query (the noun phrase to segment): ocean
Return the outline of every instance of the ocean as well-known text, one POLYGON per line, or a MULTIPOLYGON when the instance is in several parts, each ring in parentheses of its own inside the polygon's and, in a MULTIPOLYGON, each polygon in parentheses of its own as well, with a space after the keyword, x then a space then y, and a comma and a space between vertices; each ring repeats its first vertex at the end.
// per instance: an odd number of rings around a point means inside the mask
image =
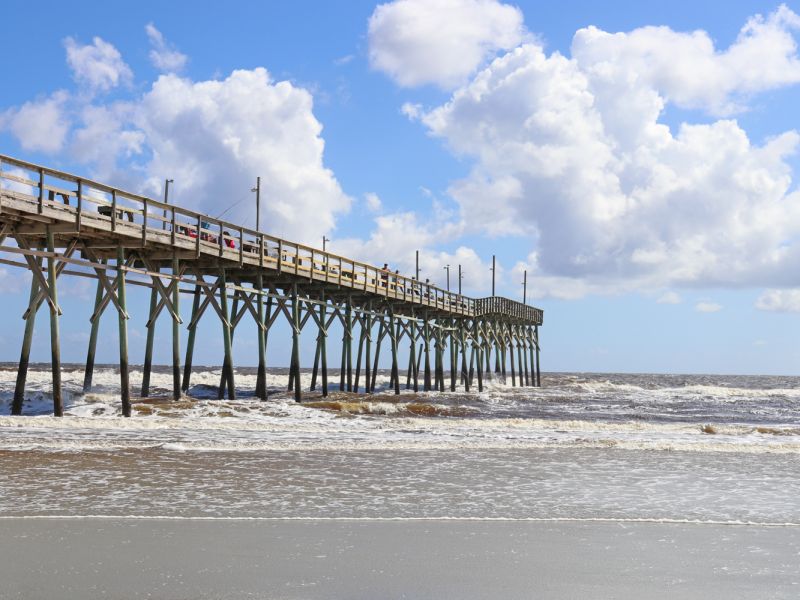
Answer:
MULTIPOLYGON (((38 517, 151 519, 356 520, 434 520, 628 522, 723 524, 800 525, 800 377, 751 376, 545 373, 540 388, 518 388, 491 380, 482 393, 390 393, 388 371, 378 374, 378 392, 371 397, 338 391, 338 377, 332 378, 329 399, 309 391, 300 405, 286 392, 287 370, 268 371, 269 401, 254 398, 255 369, 236 369, 237 400, 216 400, 220 368, 196 368, 189 398, 170 401, 171 370, 157 367, 152 377, 152 398, 135 401, 133 418, 121 418, 116 368, 97 367, 92 393, 82 394, 83 367, 67 364, 63 370, 66 417, 52 418, 49 365, 35 365, 30 369, 23 417, 9 416, 17 366, 0 366, 0 518, 38 517)), ((141 384, 141 369, 132 369, 132 390, 141 384)), ((302 373, 302 383, 307 390, 311 373, 302 373)))

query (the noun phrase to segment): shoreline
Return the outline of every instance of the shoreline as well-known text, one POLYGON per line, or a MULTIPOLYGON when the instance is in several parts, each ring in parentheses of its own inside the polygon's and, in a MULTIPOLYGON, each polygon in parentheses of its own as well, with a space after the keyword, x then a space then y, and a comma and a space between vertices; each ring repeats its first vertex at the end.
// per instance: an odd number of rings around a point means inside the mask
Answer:
POLYGON ((564 524, 677 525, 724 527, 800 528, 800 522, 768 522, 729 520, 713 520, 645 517, 641 518, 607 517, 470 517, 466 516, 446 517, 441 516, 427 517, 360 517, 344 516, 340 517, 300 516, 217 516, 195 515, 113 515, 91 514, 84 515, 41 514, 37 515, 0 515, 0 522, 17 520, 28 521, 42 520, 51 521, 118 521, 217 522, 236 522, 293 523, 297 522, 320 523, 502 523, 564 524))

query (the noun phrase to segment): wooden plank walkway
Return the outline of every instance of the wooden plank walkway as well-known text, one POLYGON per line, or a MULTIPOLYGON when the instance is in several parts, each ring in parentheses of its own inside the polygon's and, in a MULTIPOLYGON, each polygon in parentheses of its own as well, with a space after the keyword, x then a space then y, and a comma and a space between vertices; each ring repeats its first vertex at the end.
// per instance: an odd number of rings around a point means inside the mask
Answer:
MULTIPOLYGON (((500 297, 474 299, 380 268, 87 179, 0 154, 0 242, 13 241, 0 247, 11 258, 0 258, 0 263, 26 268, 33 273, 31 295, 27 310, 14 412, 21 410, 33 325, 37 309, 46 302, 50 310, 54 387, 54 413, 60 414, 59 356, 57 278, 62 274, 98 279, 84 389, 90 390, 99 318, 110 304, 119 312, 121 367, 128 371, 125 284, 150 287, 151 295, 142 395, 148 395, 156 319, 165 311, 173 321, 174 397, 189 390, 195 328, 210 305, 222 324, 224 359, 220 394, 236 395, 231 354, 234 330, 246 313, 255 319, 259 334, 259 374, 256 396, 266 399, 265 360, 268 332, 280 314, 287 318, 292 330, 292 361, 289 384, 299 402, 299 335, 309 321, 318 327, 317 344, 311 387, 315 390, 318 371, 322 380, 322 395, 328 393, 325 337, 332 322, 338 321, 344 330, 340 390, 358 391, 362 363, 366 374, 365 392, 373 392, 382 340, 389 338, 392 357, 392 387, 400 393, 397 344, 405 338, 411 347, 406 387, 419 388, 420 357, 424 356, 423 390, 444 389, 444 349, 450 347, 450 388, 455 391, 459 357, 462 364, 459 384, 468 390, 477 370, 478 387, 482 389, 483 365, 489 371, 489 356, 494 349, 497 372, 505 376, 507 355, 510 361, 512 385, 516 383, 515 348, 520 384, 540 383, 538 329, 544 319, 541 309, 500 297), (182 377, 180 363, 180 293, 191 293, 194 297, 182 377), (360 329, 354 386, 352 358, 354 329, 360 329)), ((121 380, 124 414, 130 414, 130 392, 126 374, 121 380)))

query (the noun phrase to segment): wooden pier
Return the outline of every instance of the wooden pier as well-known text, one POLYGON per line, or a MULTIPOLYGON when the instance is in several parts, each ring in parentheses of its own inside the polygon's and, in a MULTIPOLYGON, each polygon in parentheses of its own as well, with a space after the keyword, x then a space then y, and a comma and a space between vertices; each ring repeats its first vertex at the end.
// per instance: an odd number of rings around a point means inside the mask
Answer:
POLYGON ((0 263, 28 269, 32 273, 12 414, 21 415, 33 332, 38 309, 46 303, 50 319, 54 415, 62 415, 58 280, 63 275, 95 278, 97 282, 83 390, 90 391, 101 315, 112 305, 118 316, 122 414, 131 416, 131 393, 129 375, 126 287, 134 285, 151 289, 141 396, 148 397, 156 320, 163 315, 172 322, 173 397, 180 398, 190 387, 196 328, 206 312, 216 314, 222 331, 222 373, 218 397, 236 397, 232 352, 235 330, 245 316, 254 319, 258 333, 258 371, 255 395, 267 399, 266 356, 270 330, 279 318, 287 319, 293 337, 288 387, 301 402, 300 367, 301 334, 309 325, 317 335, 311 385, 326 397, 333 384, 341 391, 374 393, 382 346, 391 354, 391 389, 398 395, 402 386, 398 346, 409 344, 404 386, 415 391, 483 389, 485 377, 498 377, 514 386, 540 386, 539 332, 543 310, 501 297, 475 299, 360 262, 70 174, 0 155, 0 250, 8 254, 0 263), (327 355, 329 329, 336 321, 342 325, 342 356, 337 383, 330 382, 327 355), (192 296, 191 316, 187 323, 181 318, 181 294, 192 296), (180 328, 189 328, 182 369, 180 328))

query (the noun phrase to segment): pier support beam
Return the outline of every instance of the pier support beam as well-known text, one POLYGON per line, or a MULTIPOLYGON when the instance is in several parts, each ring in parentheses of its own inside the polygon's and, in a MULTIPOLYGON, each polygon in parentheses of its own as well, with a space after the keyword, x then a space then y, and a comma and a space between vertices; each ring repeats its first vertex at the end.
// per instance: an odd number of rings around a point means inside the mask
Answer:
POLYGON ((456 392, 457 372, 456 336, 455 334, 456 324, 455 319, 451 319, 449 322, 451 329, 449 337, 450 339, 450 392, 456 392))
POLYGON ((183 377, 181 389, 184 393, 187 392, 190 386, 190 380, 193 361, 193 352, 195 343, 197 323, 196 319, 200 304, 201 287, 196 285, 194 291, 191 318, 188 335, 183 377))
POLYGON ((391 344, 392 359, 391 376, 393 383, 394 391, 395 395, 399 395, 400 391, 398 365, 397 349, 397 334, 395 328, 394 314, 392 309, 390 307, 389 314, 389 324, 388 328, 391 344))
MULTIPOLYGON (((15 391, 12 403, 12 415, 21 415, 24 398, 24 393, 29 365, 30 353, 37 309, 36 298, 38 297, 39 285, 36 277, 31 277, 31 289, 23 340, 20 356, 16 381, 15 391)), ((42 259, 38 258, 36 262, 38 268, 41 269, 42 259)))
POLYGON ((299 338, 301 325, 300 322, 300 309, 298 295, 298 285, 293 283, 292 288, 292 363, 291 368, 294 381, 294 398, 297 403, 302 401, 302 389, 300 378, 299 338))
POLYGON ((425 312, 423 328, 424 376, 424 391, 431 391, 431 373, 430 350, 430 324, 428 314, 425 312))
POLYGON ((59 321, 56 277, 56 260, 54 256, 54 237, 52 232, 48 227, 47 234, 47 241, 48 251, 51 255, 48 259, 48 288, 50 300, 51 358, 52 380, 53 390, 52 388, 54 416, 63 417, 63 406, 61 376, 61 367, 59 321))
POLYGON ((224 352, 224 357, 222 371, 227 384, 228 392, 228 398, 232 400, 235 399, 235 387, 233 365, 232 360, 232 325, 229 319, 226 279, 226 272, 224 268, 220 268, 219 275, 220 284, 219 289, 222 327, 224 352))
POLYGON ((524 386, 526 387, 530 386, 529 379, 528 363, 526 359, 528 352, 528 340, 525 334, 525 329, 520 327, 520 349, 519 360, 524 372, 524 386))
MULTIPOLYGON (((356 356, 355 375, 353 391, 358 394, 361 371, 361 366, 364 349, 366 334, 364 322, 366 315, 362 313, 361 324, 361 331, 360 331, 358 347, 356 356)), ((368 384, 365 388, 369 388, 368 384)), ((368 377, 366 381, 369 381, 368 377)))
POLYGON ((472 342, 477 352, 476 362, 477 368, 478 391, 483 392, 483 358, 484 346, 481 340, 481 328, 478 321, 473 321, 473 338, 472 342))
MULTIPOLYGON (((172 305, 175 312, 172 322, 172 359, 173 381, 173 397, 175 400, 180 399, 182 393, 181 388, 180 351, 179 288, 177 280, 173 281, 172 305)), ((179 261, 177 256, 173 256, 172 265, 172 272, 175 277, 179 277, 179 261)))
POLYGON ((366 327, 365 350, 365 392, 370 394, 372 390, 370 385, 372 380, 371 361, 371 347, 372 339, 373 317, 371 312, 372 306, 370 302, 367 307, 369 312, 364 316, 366 327))
POLYGON ((117 249, 117 276, 119 283, 117 289, 117 297, 119 306, 118 313, 120 368, 120 378, 122 413, 126 417, 131 417, 130 385, 128 351, 126 292, 125 281, 125 263, 124 250, 120 245, 117 249))
POLYGON ((467 354, 468 348, 466 340, 466 335, 467 325, 464 319, 461 319, 459 325, 460 333, 461 359, 461 375, 465 388, 465 392, 469 392, 470 382, 467 360, 467 354))
POLYGON ((263 291, 263 277, 260 269, 256 277, 256 287, 258 291, 257 300, 257 327, 258 361, 256 387, 255 394, 261 400, 267 400, 266 387, 266 369, 265 334, 264 312, 263 291))
MULTIPOLYGON (((87 393, 91 391, 95 361, 96 347, 99 330, 101 312, 91 322, 91 326, 84 377, 83 392, 87 393)), ((97 313, 103 298, 104 292, 102 282, 98 280, 95 301, 94 305, 93 316, 97 313)), ((100 264, 106 264, 106 260, 102 259, 100 264)))
POLYGON ((384 318, 381 316, 380 321, 379 332, 376 344, 375 358, 373 363, 372 378, 370 387, 370 391, 374 392, 376 384, 382 340, 386 334, 386 328, 384 318))
POLYGON ((319 306, 320 329, 319 334, 319 341, 318 345, 320 350, 321 373, 322 389, 322 397, 328 397, 328 373, 326 347, 327 334, 326 315, 326 304, 324 292, 321 293, 321 302, 319 306))
MULTIPOLYGON (((233 301, 229 316, 230 328, 231 354, 232 356, 232 346, 234 342, 236 326, 238 322, 237 318, 238 314, 238 307, 240 294, 238 290, 234 292, 233 301)), ((218 392, 218 398, 220 399, 224 398, 226 387, 228 383, 227 378, 227 372, 223 369, 221 374, 218 392)))
POLYGON ((151 291, 149 314, 148 319, 144 362, 143 367, 143 376, 140 396, 144 398, 149 397, 150 391, 150 383, 152 367, 152 360, 156 322, 157 292, 154 282, 151 291))
POLYGON ((535 359, 536 381, 536 386, 541 387, 540 357, 540 350, 538 330, 538 326, 535 326, 534 329, 535 351, 535 359))

